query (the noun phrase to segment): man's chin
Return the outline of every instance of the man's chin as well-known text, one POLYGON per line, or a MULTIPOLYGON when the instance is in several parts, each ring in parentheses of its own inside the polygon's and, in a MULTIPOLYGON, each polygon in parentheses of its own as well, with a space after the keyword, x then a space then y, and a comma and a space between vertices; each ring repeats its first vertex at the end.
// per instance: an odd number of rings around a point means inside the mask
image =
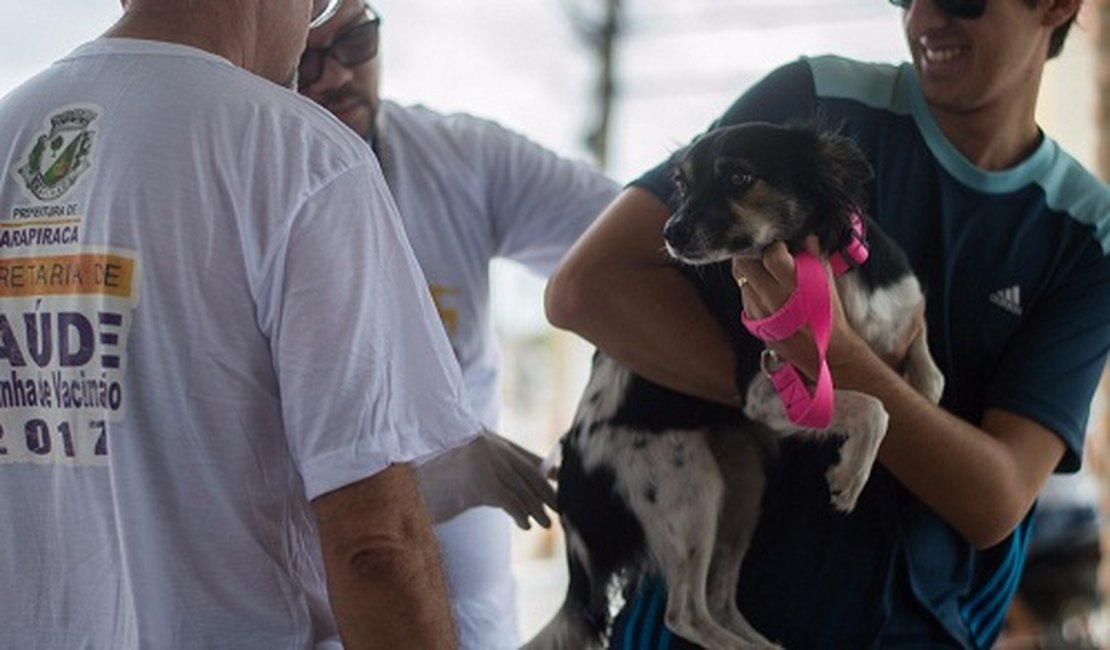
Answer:
POLYGON ((366 103, 359 103, 338 111, 332 111, 335 116, 363 139, 368 141, 372 139, 375 129, 374 119, 375 113, 366 103))

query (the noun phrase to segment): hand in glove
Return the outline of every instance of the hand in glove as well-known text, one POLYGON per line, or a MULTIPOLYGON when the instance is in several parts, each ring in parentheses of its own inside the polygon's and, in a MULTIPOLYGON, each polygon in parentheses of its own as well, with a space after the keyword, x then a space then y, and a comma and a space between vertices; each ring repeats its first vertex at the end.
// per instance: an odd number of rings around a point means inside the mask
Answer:
POLYGON ((541 471, 542 458, 492 432, 485 431, 467 444, 448 451, 416 467, 416 474, 423 495, 434 523, 442 523, 473 507, 480 506, 499 507, 508 513, 521 529, 530 530, 529 516, 543 527, 550 527, 551 521, 544 509, 544 504, 555 510, 555 491, 541 471))

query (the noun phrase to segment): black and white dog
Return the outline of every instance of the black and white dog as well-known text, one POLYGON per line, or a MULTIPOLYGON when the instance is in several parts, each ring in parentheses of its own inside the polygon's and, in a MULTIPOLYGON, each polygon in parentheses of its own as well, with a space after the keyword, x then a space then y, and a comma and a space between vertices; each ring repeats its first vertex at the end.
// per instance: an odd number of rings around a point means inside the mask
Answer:
MULTIPOLYGON (((664 620, 672 632, 708 648, 776 648, 747 622, 734 603, 741 565, 758 522, 768 460, 779 435, 844 435, 839 462, 826 473, 833 507, 850 512, 865 485, 889 419, 880 401, 862 393, 837 391, 832 425, 824 430, 800 430, 788 420, 781 402, 767 377, 759 373, 747 387, 744 414, 664 389, 643 379, 598 352, 572 427, 562 438, 557 499, 566 536, 569 582, 567 598, 556 616, 525 648, 593 649, 603 644, 610 628, 610 593, 650 575, 661 575, 669 591, 664 620)), ((707 132, 687 150, 675 176, 680 206, 664 228, 669 254, 684 263, 698 265, 728 260, 735 256, 757 256, 772 242, 783 241, 795 252, 809 234, 816 234, 825 253, 840 251, 852 238, 851 215, 860 211, 871 168, 852 140, 809 128, 748 124, 707 132)), ((868 219, 869 262, 837 278, 837 286, 849 323, 881 354, 890 354, 908 335, 924 297, 902 251, 868 219)), ((930 356, 923 331, 910 346, 904 369, 907 380, 930 399, 939 401, 944 379, 930 356)))

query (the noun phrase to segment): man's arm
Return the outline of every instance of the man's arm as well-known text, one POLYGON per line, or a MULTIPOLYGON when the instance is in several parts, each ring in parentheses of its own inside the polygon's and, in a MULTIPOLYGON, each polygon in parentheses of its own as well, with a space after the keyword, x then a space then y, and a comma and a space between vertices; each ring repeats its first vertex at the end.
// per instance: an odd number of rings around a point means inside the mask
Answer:
POLYGON ((1065 443, 1054 433, 1031 419, 1003 410, 987 410, 979 426, 975 426, 930 403, 867 349, 858 359, 840 365, 833 375, 839 386, 871 394, 882 401, 891 417, 888 433, 880 449, 879 459, 907 488, 977 547, 986 548, 1004 540, 1027 514, 1038 493, 1065 453, 1065 443))
POLYGON ((489 120, 456 115, 451 117, 451 123, 457 125, 458 151, 467 153, 466 164, 471 165, 478 185, 488 189, 481 194, 486 202, 477 218, 487 219, 496 257, 514 260, 541 277, 548 277, 571 246, 619 191, 619 186, 595 166, 580 160, 562 156, 521 134, 489 120))
POLYGON ((568 253, 548 285, 545 296, 547 317, 554 326, 573 331, 645 378, 675 390, 738 408, 742 398, 736 388, 734 351, 726 335, 698 295, 692 284, 674 267, 663 246, 662 230, 671 210, 649 191, 633 187, 622 192, 568 253))
MULTIPOLYGON (((568 255, 548 286, 547 311, 552 324, 575 332, 639 374, 673 389, 734 406, 740 403, 733 378, 735 355, 722 329, 702 303, 691 283, 669 264, 663 247, 662 227, 670 213, 665 204, 645 190, 633 188, 622 193, 568 255)), ((1029 419, 1005 412, 988 412, 979 427, 959 419, 924 399, 869 349, 847 325, 840 310, 829 355, 837 386, 869 393, 883 401, 891 415, 890 429, 880 451, 880 460, 912 492, 974 544, 983 548, 1002 540, 1025 515, 1036 494, 1064 453, 1064 443, 1052 432, 1029 419)), ((789 291, 763 283, 770 305, 780 305, 789 291)), ((789 256, 777 264, 787 263, 792 290, 793 262, 789 256)), ((748 287, 757 288, 757 280, 751 278, 748 287)))
POLYGON ((393 465, 377 474, 316 498, 312 503, 318 522, 331 606, 345 647, 351 649, 376 648, 455 648, 455 640, 445 584, 430 520, 411 468, 407 465, 393 465))

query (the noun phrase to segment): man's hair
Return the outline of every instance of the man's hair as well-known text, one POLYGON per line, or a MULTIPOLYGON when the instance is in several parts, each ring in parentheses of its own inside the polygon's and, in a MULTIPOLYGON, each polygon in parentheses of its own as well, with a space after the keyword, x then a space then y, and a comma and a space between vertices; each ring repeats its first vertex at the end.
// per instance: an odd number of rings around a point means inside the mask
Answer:
MULTIPOLYGON (((1079 0, 1076 11, 1067 21, 1056 28, 1051 35, 1047 57, 1049 59, 1055 58, 1061 52, 1070 29, 1074 23, 1082 6, 1082 0, 1079 0)), ((1025 0, 1030 7, 1036 8, 1042 0, 1025 0)))

